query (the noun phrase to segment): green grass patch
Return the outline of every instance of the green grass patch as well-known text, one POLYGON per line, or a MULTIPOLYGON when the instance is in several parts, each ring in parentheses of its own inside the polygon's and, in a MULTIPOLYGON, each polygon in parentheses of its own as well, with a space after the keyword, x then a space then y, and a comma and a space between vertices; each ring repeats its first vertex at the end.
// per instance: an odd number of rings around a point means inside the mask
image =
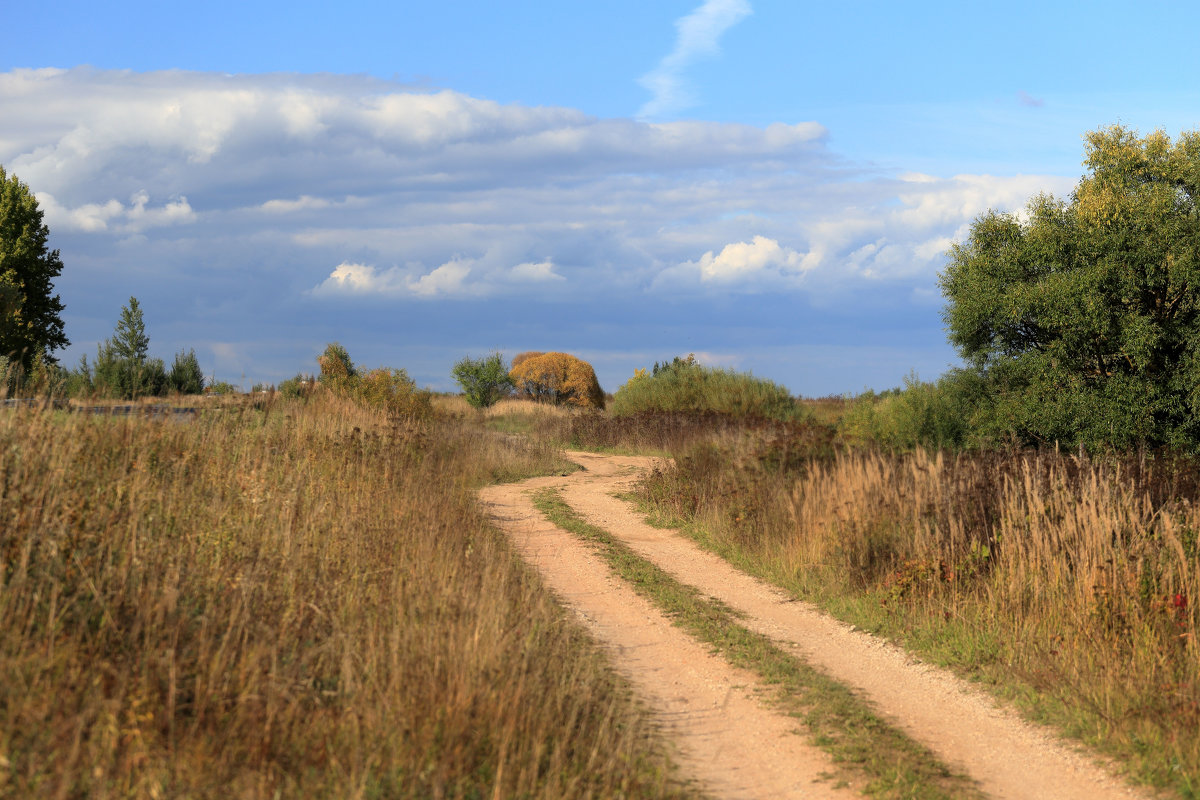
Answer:
POLYGON ((733 609, 680 582, 605 531, 586 522, 566 503, 556 489, 544 489, 533 494, 534 504, 555 524, 594 545, 616 574, 656 605, 685 631, 710 645, 733 665, 756 672, 767 684, 777 687, 774 699, 780 707, 803 722, 813 743, 829 752, 842 769, 840 777, 861 785, 864 792, 878 798, 977 798, 983 796, 967 776, 951 771, 931 752, 883 720, 851 690, 774 644, 769 638, 738 625, 733 609))

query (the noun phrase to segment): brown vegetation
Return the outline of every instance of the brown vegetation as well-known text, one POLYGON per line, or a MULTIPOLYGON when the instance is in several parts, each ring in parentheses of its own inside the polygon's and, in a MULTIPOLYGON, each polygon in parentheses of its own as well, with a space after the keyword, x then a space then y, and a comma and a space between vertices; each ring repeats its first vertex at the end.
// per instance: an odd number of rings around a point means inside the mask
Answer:
POLYGON ((599 385, 593 368, 586 362, 566 353, 553 352, 549 353, 523 353, 514 358, 510 374, 519 394, 531 399, 586 408, 601 409, 605 406, 605 396, 599 385))
POLYGON ((1049 453, 950 455, 918 451, 902 455, 841 448, 829 456, 780 459, 777 442, 743 434, 693 446, 678 459, 676 467, 654 474, 641 488, 641 496, 661 513, 687 523, 701 541, 754 572, 826 605, 859 625, 893 635, 926 654, 992 682, 1040 716, 1126 760, 1142 779, 1190 793, 1200 772, 1200 647, 1196 640, 1199 580, 1200 474, 1195 465, 1163 457, 1091 461, 1049 453))
POLYGON ((0 797, 163 797, 655 796, 670 792, 664 755, 654 747, 647 723, 585 635, 572 625, 476 510, 472 489, 486 481, 562 469, 552 450, 502 439, 456 422, 389 424, 385 416, 325 391, 307 401, 227 409, 181 422, 95 417, 19 409, 0 413, 0 676, 0 797))

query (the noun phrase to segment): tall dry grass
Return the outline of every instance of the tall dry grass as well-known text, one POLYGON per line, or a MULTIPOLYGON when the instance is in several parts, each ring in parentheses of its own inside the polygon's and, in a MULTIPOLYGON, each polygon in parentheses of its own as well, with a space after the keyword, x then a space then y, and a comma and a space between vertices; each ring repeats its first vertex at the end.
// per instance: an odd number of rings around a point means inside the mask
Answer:
POLYGON ((344 400, 318 399, 229 409, 188 422, 94 417, 17 409, 0 415, 0 797, 79 797, 602 797, 671 795, 667 763, 646 720, 585 635, 569 622, 477 509, 472 490, 498 473, 515 477, 561 466, 547 448, 516 448, 478 428, 454 421, 402 427, 344 400))
POLYGON ((1195 465, 1160 456, 1092 461, 1048 453, 946 455, 919 451, 902 455, 850 449, 780 467, 763 443, 746 436, 725 435, 717 444, 697 445, 677 459, 677 467, 652 475, 640 491, 659 511, 694 525, 695 534, 731 559, 870 628, 890 633, 938 660, 960 666, 1021 700, 1032 712, 1125 759, 1142 779, 1200 797, 1200 644, 1196 641, 1200 584, 1200 474, 1195 465))

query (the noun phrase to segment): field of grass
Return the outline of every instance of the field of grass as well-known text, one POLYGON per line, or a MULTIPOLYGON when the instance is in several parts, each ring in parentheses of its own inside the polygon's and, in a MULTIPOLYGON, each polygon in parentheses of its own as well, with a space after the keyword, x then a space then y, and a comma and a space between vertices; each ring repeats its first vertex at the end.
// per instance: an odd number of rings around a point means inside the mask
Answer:
POLYGON ((481 414, 451 395, 431 397, 432 419, 393 422, 346 399, 319 394, 311 400, 220 403, 186 419, 94 416, 21 408, 0 412, 0 675, 0 797, 493 797, 671 796, 684 793, 646 716, 582 631, 573 625, 480 514, 472 492, 484 483, 573 470, 556 448, 669 453, 677 462, 643 482, 637 493, 646 510, 748 570, 994 687, 1031 713, 1119 758, 1140 780, 1200 798, 1200 614, 1200 467, 1160 454, 1088 460, 1049 452, 974 453, 887 452, 846 445, 835 434, 843 400, 809 401, 807 422, 750 420, 709 413, 646 412, 617 417, 508 400, 481 414))
POLYGON ((676 466, 652 475, 639 488, 639 498, 660 522, 683 526, 698 541, 746 569, 819 604, 843 619, 893 638, 929 658, 954 667, 1016 700, 1026 711, 1119 758, 1141 780, 1188 797, 1200 797, 1200 649, 1196 600, 1200 584, 1200 468, 1163 455, 1091 460, 1037 452, 950 455, 917 451, 901 454, 837 447, 834 452, 781 460, 772 438, 745 432, 677 450, 676 466))
POLYGON ((583 631, 569 620, 479 512, 472 491, 484 483, 567 469, 551 448, 498 436, 450 413, 420 424, 395 423, 348 401, 321 395, 311 400, 228 407, 184 421, 100 417, 22 409, 0 412, 0 709, 0 797, 327 797, 331 798, 672 796, 684 794, 646 716, 583 631))

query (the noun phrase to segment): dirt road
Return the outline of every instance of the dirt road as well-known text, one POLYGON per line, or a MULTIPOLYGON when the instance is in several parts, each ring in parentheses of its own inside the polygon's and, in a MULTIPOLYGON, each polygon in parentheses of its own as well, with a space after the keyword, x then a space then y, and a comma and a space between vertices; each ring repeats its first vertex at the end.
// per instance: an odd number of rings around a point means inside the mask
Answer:
POLYGON ((854 629, 741 572, 674 532, 651 527, 613 492, 624 491, 654 463, 654 459, 568 452, 585 470, 568 477, 543 478, 485 489, 480 496, 496 522, 512 536, 519 550, 598 639, 611 647, 614 662, 658 715, 677 747, 684 771, 717 797, 849 797, 855 794, 820 778, 834 769, 827 755, 796 734, 797 722, 767 707, 755 696, 765 690, 754 675, 734 668, 674 626, 655 608, 616 577, 589 546, 548 522, 531 504, 530 489, 560 487, 564 499, 589 522, 603 528, 680 580, 746 614, 741 624, 768 637, 868 698, 883 717, 934 752, 946 763, 969 774, 989 797, 1097 800, 1150 796, 1131 789, 1078 750, 1032 725, 946 671, 917 662, 900 649, 854 629))

